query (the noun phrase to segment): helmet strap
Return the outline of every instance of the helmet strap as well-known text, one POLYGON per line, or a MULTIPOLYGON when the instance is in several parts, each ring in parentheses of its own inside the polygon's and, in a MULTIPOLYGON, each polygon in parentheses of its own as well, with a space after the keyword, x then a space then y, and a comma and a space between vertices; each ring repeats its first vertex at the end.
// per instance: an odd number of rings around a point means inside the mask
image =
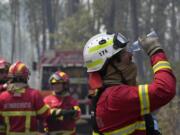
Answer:
POLYGON ((55 95, 64 96, 66 95, 66 92, 67 94, 69 89, 67 85, 68 84, 63 84, 63 86, 62 91, 58 92, 54 92, 57 94, 55 95))
POLYGON ((68 91, 64 90, 60 92, 56 92, 55 91, 56 95, 61 96, 65 96, 67 92, 68 91))

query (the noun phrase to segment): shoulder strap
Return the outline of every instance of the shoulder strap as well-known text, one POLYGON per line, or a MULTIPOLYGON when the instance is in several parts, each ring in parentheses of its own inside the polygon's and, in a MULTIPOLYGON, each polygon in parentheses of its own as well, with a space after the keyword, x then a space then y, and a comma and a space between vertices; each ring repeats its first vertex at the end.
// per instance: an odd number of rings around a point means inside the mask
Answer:
POLYGON ((160 131, 157 129, 155 129, 155 122, 154 124, 155 120, 152 115, 153 114, 147 114, 145 115, 144 116, 144 117, 146 125, 146 129, 147 135, 161 135, 160 131))

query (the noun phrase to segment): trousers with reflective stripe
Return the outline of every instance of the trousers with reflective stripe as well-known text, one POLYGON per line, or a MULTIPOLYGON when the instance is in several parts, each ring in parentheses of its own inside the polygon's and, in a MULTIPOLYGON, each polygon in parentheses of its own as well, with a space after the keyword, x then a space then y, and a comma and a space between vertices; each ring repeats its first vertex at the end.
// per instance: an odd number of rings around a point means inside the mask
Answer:
MULTIPOLYGON (((146 129, 145 125, 145 121, 138 121, 136 122, 131 124, 119 129, 113 131, 107 132, 102 133, 105 135, 131 135, 132 133, 139 132, 143 132, 143 135, 146 129)), ((100 135, 97 133, 93 132, 93 135, 100 135)))
POLYGON ((5 135, 38 135, 38 133, 36 132, 31 132, 27 133, 23 132, 10 132, 5 135))
POLYGON ((59 131, 55 131, 49 132, 49 135, 75 135, 75 129, 74 129, 70 131, 65 130, 59 131))

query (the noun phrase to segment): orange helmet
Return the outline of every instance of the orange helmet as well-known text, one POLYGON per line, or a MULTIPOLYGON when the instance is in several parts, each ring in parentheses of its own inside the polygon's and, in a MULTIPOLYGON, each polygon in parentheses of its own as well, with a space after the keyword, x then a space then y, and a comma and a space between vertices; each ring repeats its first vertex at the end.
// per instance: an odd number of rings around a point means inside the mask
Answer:
POLYGON ((56 71, 58 72, 53 73, 49 79, 49 82, 51 85, 57 83, 69 83, 69 77, 66 73, 61 71, 56 71))
POLYGON ((9 67, 10 67, 10 63, 9 63, 3 59, 0 59, 0 70, 2 70, 8 73, 9 67))
POLYGON ((9 77, 16 78, 21 78, 28 79, 30 74, 29 70, 25 64, 20 61, 18 61, 16 62, 10 66, 8 74, 9 77))

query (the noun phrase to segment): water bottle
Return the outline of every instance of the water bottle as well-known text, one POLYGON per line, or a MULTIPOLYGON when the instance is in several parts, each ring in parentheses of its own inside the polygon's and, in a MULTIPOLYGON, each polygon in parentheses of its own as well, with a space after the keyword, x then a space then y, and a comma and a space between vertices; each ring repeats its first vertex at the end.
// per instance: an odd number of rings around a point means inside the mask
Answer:
MULTIPOLYGON (((141 46, 139 45, 139 41, 138 40, 134 42, 133 41, 132 45, 131 45, 129 50, 131 51, 129 52, 136 52, 141 50, 141 46)), ((157 33, 154 31, 150 32, 148 35, 147 33, 147 37, 157 37, 157 33)))

